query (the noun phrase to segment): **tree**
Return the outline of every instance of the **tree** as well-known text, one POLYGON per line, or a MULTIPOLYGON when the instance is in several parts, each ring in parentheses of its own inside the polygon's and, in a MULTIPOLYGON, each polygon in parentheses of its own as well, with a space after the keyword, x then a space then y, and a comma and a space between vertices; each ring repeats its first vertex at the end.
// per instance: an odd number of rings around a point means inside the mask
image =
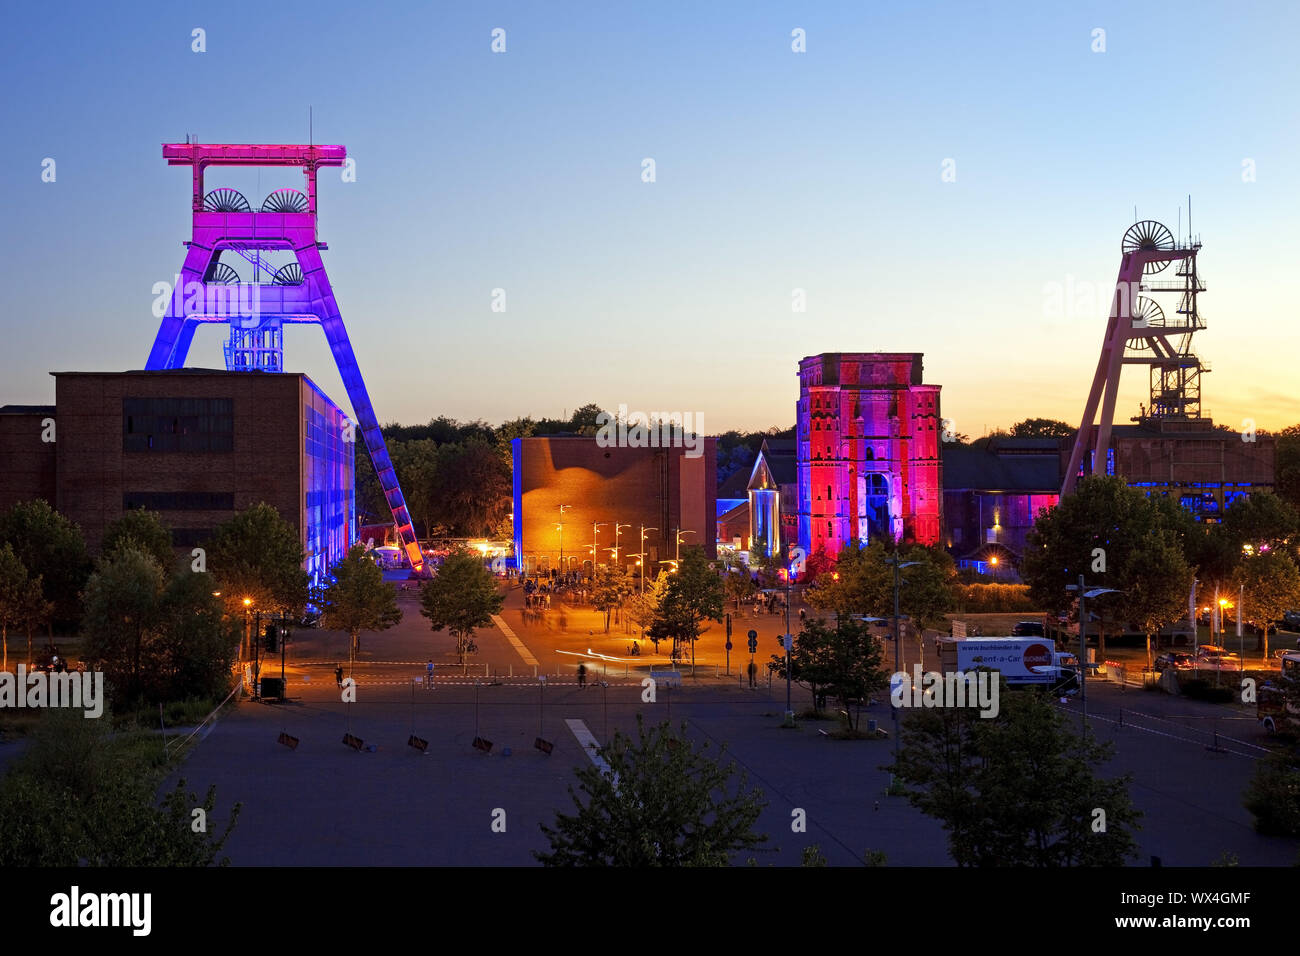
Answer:
POLYGON ((383 573, 373 560, 367 556, 364 545, 357 544, 350 549, 345 558, 331 569, 331 580, 321 591, 317 603, 321 611, 324 626, 349 633, 349 659, 351 668, 359 648, 360 631, 383 631, 397 624, 403 616, 397 605, 395 589, 383 579, 383 573))
POLYGON ((434 537, 443 530, 438 523, 440 503, 437 481, 438 465, 440 458, 438 446, 429 438, 403 442, 393 442, 390 446, 390 452, 410 513, 421 520, 427 537, 434 537))
POLYGON ((432 629, 436 633, 446 628, 456 640, 460 662, 464 663, 465 655, 476 650, 473 640, 474 629, 488 625, 493 615, 499 614, 505 599, 497 590, 495 580, 478 556, 462 549, 448 556, 432 579, 425 582, 421 590, 422 615, 429 619, 432 629))
POLYGON ((1020 438, 1074 438, 1077 429, 1067 423, 1059 420, 1039 418, 1030 418, 1012 425, 1009 433, 1011 437, 1020 438))
POLYGON ((0 641, 3 647, 3 662, 0 669, 8 670, 7 641, 8 629, 23 623, 31 601, 30 587, 31 583, 26 568, 7 542, 0 547, 0 641))
POLYGON ((632 595, 628 603, 627 614, 632 623, 642 630, 643 638, 646 629, 650 628, 656 618, 671 575, 661 572, 657 577, 647 583, 644 589, 632 595))
POLYGON ((689 642, 694 660, 694 646, 702 632, 703 621, 710 620, 721 622, 723 618, 723 587, 719 576, 706 559, 702 546, 692 545, 683 549, 681 559, 676 571, 670 574, 658 614, 650 629, 650 635, 653 640, 673 640, 673 660, 679 656, 681 642, 689 642))
POLYGON ((1002 682, 998 716, 983 719, 975 708, 948 707, 914 710, 903 725, 903 745, 892 771, 907 788, 907 798, 913 806, 942 823, 949 836, 949 851, 958 866, 1119 866, 1132 859, 1137 849, 1132 833, 1141 815, 1130 803, 1127 778, 1098 779, 1094 772, 1110 757, 1113 748, 1075 734, 1049 696, 1030 690, 1008 691, 1002 682), (1097 808, 1104 810, 1104 829, 1098 829, 1097 808))
POLYGON ((888 685, 887 670, 882 666, 883 650, 882 644, 865 622, 843 618, 830 633, 830 678, 828 682, 828 691, 839 699, 849 715, 850 730, 857 731, 863 705, 873 693, 888 685))
POLYGON ((210 787, 202 800, 180 780, 159 803, 155 800, 157 773, 148 756, 158 751, 143 734, 115 731, 110 719, 86 720, 78 711, 52 709, 44 713, 33 734, 30 747, 0 782, 0 866, 204 866, 229 862, 218 857, 235 824, 241 807, 235 803, 224 828, 213 826, 195 831, 193 810, 200 809, 215 824, 215 787, 210 787))
POLYGON ((805 622, 795 640, 788 662, 786 655, 772 655, 768 668, 779 678, 786 679, 788 670, 790 680, 808 685, 812 699, 814 714, 821 713, 828 685, 832 684, 836 675, 833 645, 834 629, 814 618, 805 622))
POLYGON ((1123 628, 1128 623, 1140 623, 1148 635, 1173 620, 1186 604, 1193 572, 1184 555, 1196 549, 1198 541, 1177 504, 1162 498, 1150 498, 1113 476, 1090 476, 1080 481, 1075 493, 1062 499, 1055 507, 1041 514, 1027 537, 1026 550, 1019 568, 1034 604, 1059 614, 1077 608, 1077 593, 1066 589, 1084 575, 1087 584, 1127 592, 1128 598, 1110 594, 1088 604, 1089 613, 1098 615, 1099 655, 1105 657, 1105 632, 1123 628))
POLYGON ((85 656, 105 672, 107 681, 134 699, 141 691, 141 662, 144 645, 159 623, 160 604, 164 586, 163 571, 153 557, 131 547, 124 547, 100 558, 86 585, 84 594, 85 618, 83 625, 85 656))
POLYGON ((534 852, 534 856, 546 866, 684 867, 728 865, 736 852, 753 849, 768 839, 753 829, 765 803, 759 789, 748 790, 744 774, 733 788, 734 762, 724 766, 707 754, 708 744, 698 748, 685 736, 685 725, 678 736, 671 733, 667 721, 647 730, 639 713, 635 741, 617 731, 610 746, 599 751, 609 770, 585 764, 577 770, 578 788, 568 787, 577 812, 571 815, 557 813, 554 826, 540 826, 551 846, 550 852, 534 852))
POLYGON ((231 689, 231 670, 240 640, 242 620, 225 618, 222 601, 212 593, 211 581, 208 574, 181 567, 168 581, 159 602, 155 637, 146 643, 146 691, 154 701, 177 700, 191 697, 220 698, 231 689))
POLYGON ((511 506, 512 487, 509 466, 496 448, 483 441, 469 441, 462 445, 449 445, 439 448, 439 460, 434 483, 437 500, 441 503, 441 523, 462 535, 479 535, 488 533, 498 525, 511 506))
POLYGON ((1254 774, 1243 797, 1243 805, 1253 814, 1256 831, 1261 834, 1291 837, 1300 836, 1300 769, 1295 753, 1288 751, 1277 751, 1256 762, 1254 774))
POLYGON ((23 603, 21 617, 27 639, 27 663, 30 668, 33 662, 33 633, 50 622, 54 609, 54 603, 45 599, 43 591, 41 577, 28 578, 26 599, 23 603))
POLYGON ((1268 631, 1273 622, 1281 618, 1285 612, 1300 606, 1300 574, 1291 558, 1283 551, 1270 550, 1252 555, 1243 560, 1237 571, 1234 583, 1244 590, 1244 611, 1261 629, 1261 645, 1264 656, 1268 657, 1268 631))
POLYGON ((742 602, 751 599, 757 591, 757 587, 748 569, 742 566, 727 571, 724 576, 724 591, 727 601, 733 601, 736 609, 740 608, 742 602))
POLYGON ((1253 550, 1281 547, 1300 530, 1300 519, 1295 508, 1283 499, 1268 491, 1254 491, 1247 497, 1235 499, 1225 510, 1222 519, 1222 528, 1225 535, 1240 547, 1248 546, 1253 550))
POLYGON ((1294 508, 1300 510, 1300 424, 1287 427, 1277 434, 1275 448, 1275 480, 1276 494, 1294 508))
POLYGON ((899 610, 913 625, 924 659, 923 633, 925 628, 935 626, 954 605, 957 576, 952 558, 942 549, 915 544, 906 544, 895 547, 879 539, 866 546, 853 540, 841 550, 831 575, 821 575, 818 588, 808 594, 814 606, 834 611, 839 619, 856 615, 891 617, 894 610, 894 574, 893 561, 915 564, 902 570, 899 591, 899 610))
POLYGON ((611 614, 621 607, 633 590, 631 579, 624 568, 605 565, 596 565, 592 593, 592 604, 598 610, 604 613, 605 621, 605 633, 609 632, 611 614))
POLYGON ((162 522, 159 514, 141 508, 126 512, 120 517, 107 525, 101 544, 101 554, 107 554, 121 547, 133 547, 153 557, 165 573, 170 572, 176 563, 176 558, 172 543, 172 533, 162 522))
POLYGON ((303 555, 298 532, 274 507, 263 502, 252 506, 218 527, 207 549, 208 566, 229 613, 236 617, 244 613, 243 599, 250 598, 252 607, 260 611, 293 615, 300 613, 306 602, 309 577, 303 567, 303 555))
POLYGON ((81 611, 78 597, 92 567, 80 529, 57 512, 43 499, 18 503, 0 517, 0 544, 8 543, 31 576, 41 578, 45 598, 55 605, 52 621, 65 626, 73 626, 80 619, 81 611))

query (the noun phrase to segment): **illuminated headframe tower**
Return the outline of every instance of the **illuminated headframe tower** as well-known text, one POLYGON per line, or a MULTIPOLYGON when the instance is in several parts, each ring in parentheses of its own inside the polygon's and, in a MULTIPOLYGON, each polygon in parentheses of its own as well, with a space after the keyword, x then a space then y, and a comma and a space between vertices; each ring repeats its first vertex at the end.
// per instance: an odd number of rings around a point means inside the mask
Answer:
POLYGON ((183 368, 195 331, 200 323, 225 323, 231 328, 224 353, 228 370, 283 371, 282 327, 289 323, 316 323, 324 330, 404 548, 414 569, 421 569, 423 560, 398 481, 319 252, 328 246, 317 240, 317 169, 340 166, 345 163, 346 149, 339 145, 209 145, 164 143, 163 154, 169 165, 193 168, 192 235, 182 269, 145 367, 150 370, 183 368), (307 190, 279 189, 270 194, 256 213, 240 193, 227 187, 204 193, 204 171, 207 166, 303 167, 307 190), (223 255, 252 264, 252 282, 245 282, 223 255), (265 252, 292 259, 277 268, 263 258, 265 252))
POLYGON ((1105 473, 1118 388, 1123 364, 1148 365, 1150 405, 1137 420, 1143 423, 1200 420, 1200 375, 1209 368, 1192 351, 1192 335, 1206 326, 1198 313, 1197 296, 1205 288, 1197 270, 1197 254, 1202 244, 1191 236, 1180 246, 1166 226, 1148 219, 1129 227, 1122 240, 1122 256, 1116 288, 1100 358, 1064 478, 1061 495, 1071 494, 1081 474, 1105 473), (1175 294, 1180 298, 1172 316, 1168 316, 1152 295, 1175 294), (1177 263, 1173 279, 1159 280, 1149 278, 1165 270, 1171 263, 1177 263), (1100 421, 1094 424, 1100 401, 1100 421))

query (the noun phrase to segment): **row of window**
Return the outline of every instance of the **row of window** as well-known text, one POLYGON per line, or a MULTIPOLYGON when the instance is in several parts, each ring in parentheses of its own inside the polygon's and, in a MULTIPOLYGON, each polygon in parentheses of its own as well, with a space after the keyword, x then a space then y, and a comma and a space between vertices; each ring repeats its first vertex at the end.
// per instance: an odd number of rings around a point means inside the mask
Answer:
POLYGON ((204 398, 124 397, 123 402, 123 450, 127 452, 160 451, 201 452, 233 452, 234 418, 234 404, 231 398, 204 398))

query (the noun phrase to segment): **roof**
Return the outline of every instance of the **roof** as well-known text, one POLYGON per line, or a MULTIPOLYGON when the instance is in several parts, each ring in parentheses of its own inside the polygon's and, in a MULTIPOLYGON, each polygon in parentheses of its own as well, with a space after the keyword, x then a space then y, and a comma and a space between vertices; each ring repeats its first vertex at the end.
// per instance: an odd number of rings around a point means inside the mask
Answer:
MULTIPOLYGON (((797 445, 795 439, 765 439, 759 453, 759 458, 765 461, 774 481, 778 485, 792 485, 797 483, 797 460, 796 455, 797 445)), ((754 464, 757 468, 758 459, 754 464)))
POLYGON ((961 446, 945 446, 942 455, 942 481, 945 490, 976 490, 1057 493, 1061 485, 1061 468, 1059 455, 1001 455, 981 449, 961 446))
POLYGON ((747 521, 748 517, 749 503, 747 499, 739 504, 718 515, 717 520, 721 522, 734 522, 743 519, 747 521))
POLYGON ((752 470, 752 465, 750 469, 739 468, 730 475, 718 488, 716 496, 719 499, 736 499, 747 498, 747 488, 752 470))

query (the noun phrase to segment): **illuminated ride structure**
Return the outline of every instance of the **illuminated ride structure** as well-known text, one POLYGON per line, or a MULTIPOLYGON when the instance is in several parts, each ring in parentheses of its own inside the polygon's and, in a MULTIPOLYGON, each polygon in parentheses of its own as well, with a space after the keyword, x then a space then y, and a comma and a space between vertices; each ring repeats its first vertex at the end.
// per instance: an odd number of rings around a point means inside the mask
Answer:
POLYGON ((342 167, 347 156, 344 145, 209 145, 164 143, 163 154, 169 165, 193 168, 192 235, 179 278, 166 310, 146 365, 148 371, 183 368, 196 328, 202 323, 224 323, 230 327, 224 350, 227 370, 283 372, 283 325, 319 323, 331 348, 377 476, 393 516, 401 544, 415 570, 422 570, 423 559, 401 490, 320 254, 328 245, 317 240, 317 170, 322 167, 342 167), (239 192, 225 187, 204 193, 204 172, 207 166, 302 167, 308 192, 277 188, 255 212, 239 192), (245 282, 225 257, 252 265, 252 282, 245 282), (277 267, 273 261, 290 259, 277 267))
POLYGON ((1120 374, 1124 365, 1146 365, 1149 369, 1150 404, 1136 420, 1145 423, 1200 422, 1200 375, 1210 368, 1192 350, 1192 335, 1206 326, 1198 313, 1197 296, 1206 289, 1197 271, 1197 255, 1202 243, 1189 235, 1185 244, 1179 244, 1166 226, 1148 219, 1132 225, 1125 233, 1121 245, 1122 256, 1112 307, 1097 368, 1063 481, 1062 495, 1071 494, 1083 474, 1108 471, 1107 462, 1120 374), (1153 296, 1178 296, 1176 309, 1169 316, 1153 296), (1152 279, 1173 263, 1178 264, 1171 279, 1152 279), (1100 403, 1100 419, 1094 425, 1100 403))

